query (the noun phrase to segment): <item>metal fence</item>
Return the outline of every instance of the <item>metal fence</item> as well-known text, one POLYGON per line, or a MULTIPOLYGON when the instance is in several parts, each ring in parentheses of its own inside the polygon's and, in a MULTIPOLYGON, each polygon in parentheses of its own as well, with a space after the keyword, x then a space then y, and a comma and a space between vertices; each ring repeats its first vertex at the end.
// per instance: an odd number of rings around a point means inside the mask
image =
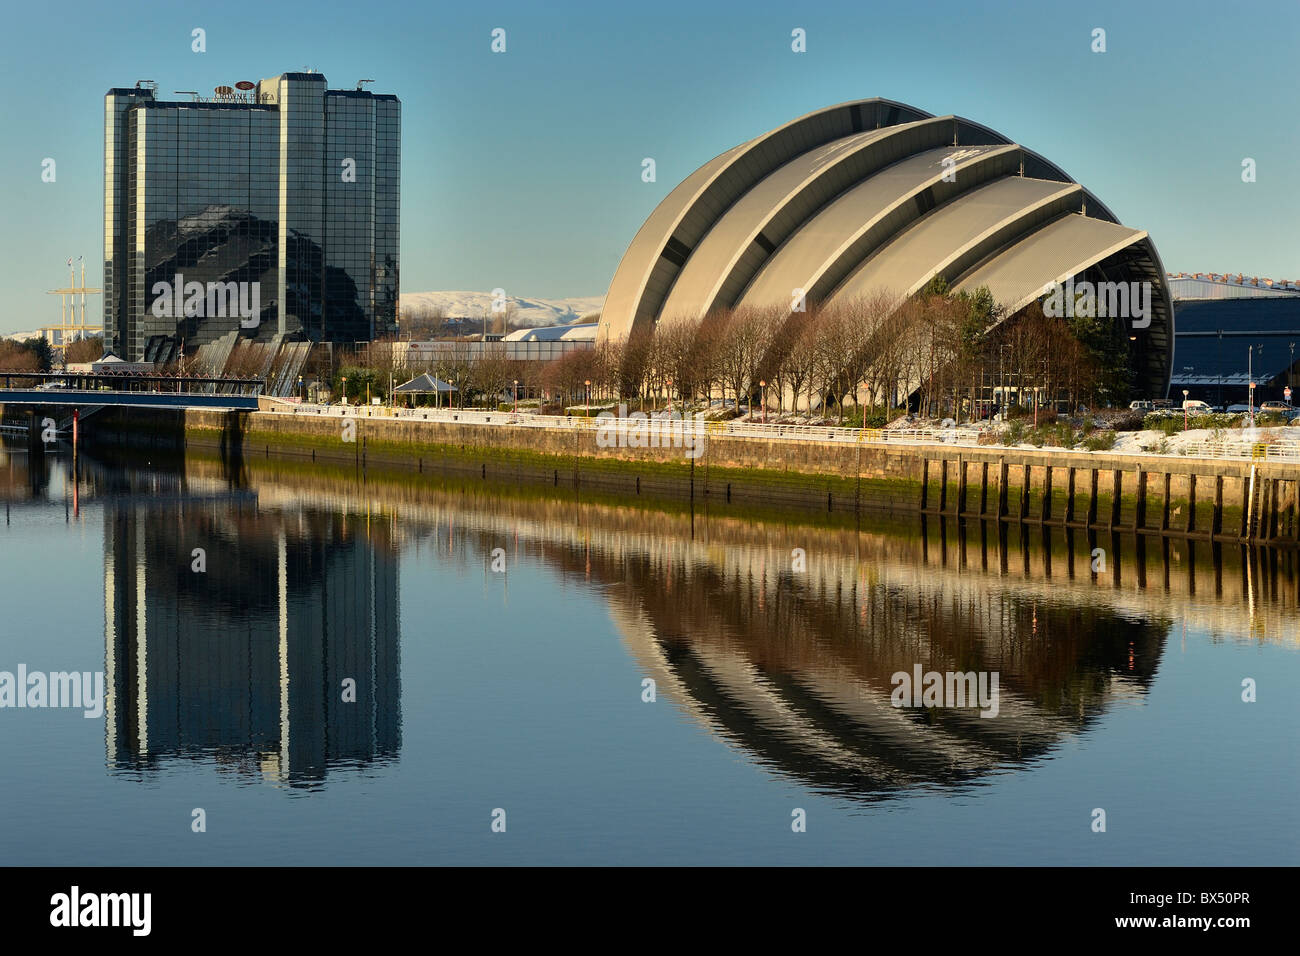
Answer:
MULTIPOLYGON (((555 416, 476 409, 394 408, 385 406, 285 405, 279 413, 373 419, 456 422, 470 424, 574 430, 599 427, 614 435, 636 433, 668 436, 695 434, 769 440, 865 444, 979 446, 994 449, 1005 446, 979 443, 982 432, 966 428, 860 428, 671 418, 664 413, 638 418, 587 416, 555 416)), ((1184 446, 1175 456, 1212 459, 1300 461, 1300 441, 1201 441, 1184 446)))
POLYGON ((557 416, 473 409, 393 408, 387 406, 287 404, 274 410, 281 413, 375 419, 456 422, 468 424, 490 424, 559 429, 604 428, 614 433, 634 431, 697 431, 707 435, 785 440, 848 443, 933 444, 978 445, 979 433, 968 429, 950 428, 928 429, 868 429, 834 426, 770 424, 672 417, 661 412, 642 418, 602 416, 557 416))
POLYGON ((1300 462, 1300 441, 1249 442, 1235 441, 1203 441, 1186 445, 1180 455, 1187 457, 1242 460, 1256 460, 1300 462))

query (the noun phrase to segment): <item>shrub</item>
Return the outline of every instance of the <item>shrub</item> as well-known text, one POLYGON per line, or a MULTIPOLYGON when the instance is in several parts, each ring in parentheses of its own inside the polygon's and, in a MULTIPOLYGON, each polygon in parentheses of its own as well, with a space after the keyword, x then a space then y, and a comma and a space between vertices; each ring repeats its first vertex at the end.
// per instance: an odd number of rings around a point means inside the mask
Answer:
POLYGON ((1082 446, 1091 451, 1105 451, 1110 450, 1114 447, 1117 437, 1115 431, 1101 430, 1096 430, 1085 436, 1082 440, 1082 446))
POLYGON ((1166 435, 1171 435, 1183 429, 1183 422, 1181 416, 1177 418, 1157 413, 1146 415, 1141 425, 1144 429, 1158 431, 1166 435))
POLYGON ((1231 426, 1238 416, 1232 416, 1221 413, 1196 415, 1190 419, 1189 427, 1203 429, 1223 429, 1231 426))
POLYGON ((1112 429, 1116 431, 1134 431, 1142 428, 1144 417, 1140 411, 1125 409, 1105 409, 1096 413, 1093 417, 1098 426, 1112 429))
POLYGON ((887 408, 882 407, 870 407, 862 410, 862 427, 867 428, 884 428, 888 422, 887 408))
POLYGON ((1049 439, 1051 444, 1068 449, 1073 447, 1077 444, 1079 437, 1072 425, 1063 421, 1058 421, 1047 429, 1049 439))

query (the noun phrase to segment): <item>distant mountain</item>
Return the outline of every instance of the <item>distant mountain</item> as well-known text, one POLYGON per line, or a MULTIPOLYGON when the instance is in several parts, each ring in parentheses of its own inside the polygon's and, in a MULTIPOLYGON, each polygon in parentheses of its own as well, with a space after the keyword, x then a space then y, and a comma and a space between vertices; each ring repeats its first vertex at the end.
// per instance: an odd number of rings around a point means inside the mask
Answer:
MULTIPOLYGON (((575 323, 586 314, 599 311, 603 303, 604 296, 573 297, 558 299, 530 298, 508 295, 506 299, 511 321, 520 326, 540 327, 575 323)), ((401 293, 400 303, 402 314, 416 315, 425 310, 441 309, 445 317, 481 319, 485 314, 490 316, 493 298, 491 292, 455 291, 401 293)))

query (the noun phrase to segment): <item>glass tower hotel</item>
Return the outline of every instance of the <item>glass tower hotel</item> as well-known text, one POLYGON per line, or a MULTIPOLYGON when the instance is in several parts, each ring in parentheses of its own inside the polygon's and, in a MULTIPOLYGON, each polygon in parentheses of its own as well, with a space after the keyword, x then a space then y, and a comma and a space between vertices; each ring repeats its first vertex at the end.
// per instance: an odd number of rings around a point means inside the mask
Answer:
POLYGON ((105 99, 105 160, 104 319, 106 347, 128 361, 140 361, 166 343, 183 343, 186 351, 233 331, 259 340, 364 341, 396 329, 399 278, 400 103, 396 97, 359 90, 330 90, 319 73, 286 73, 270 79, 218 88, 215 97, 183 102, 160 102, 150 84, 109 90, 105 99), (223 297, 171 296, 157 284, 174 285, 178 275, 186 288, 241 290, 244 304, 256 303, 256 316, 246 317, 223 297))

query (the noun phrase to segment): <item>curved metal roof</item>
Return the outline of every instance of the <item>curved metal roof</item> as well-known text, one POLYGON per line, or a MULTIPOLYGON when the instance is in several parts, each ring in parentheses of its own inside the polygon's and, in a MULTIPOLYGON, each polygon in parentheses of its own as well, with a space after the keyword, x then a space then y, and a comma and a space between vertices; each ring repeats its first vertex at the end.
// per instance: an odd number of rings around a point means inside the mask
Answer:
POLYGON ((621 338, 665 319, 698 319, 715 308, 789 306, 801 290, 810 302, 844 300, 882 289, 912 295, 938 275, 959 291, 986 285, 1000 304, 1014 312, 1042 294, 1045 285, 1087 272, 1100 280, 1152 282, 1152 323, 1136 350, 1145 386, 1166 389, 1172 360, 1173 307, 1158 255, 1146 232, 1122 226, 1112 212, 1058 166, 983 125, 955 116, 936 116, 891 100, 870 99, 840 104, 808 114, 719 155, 691 174, 658 205, 634 238, 612 280, 599 323, 601 338, 621 338))

